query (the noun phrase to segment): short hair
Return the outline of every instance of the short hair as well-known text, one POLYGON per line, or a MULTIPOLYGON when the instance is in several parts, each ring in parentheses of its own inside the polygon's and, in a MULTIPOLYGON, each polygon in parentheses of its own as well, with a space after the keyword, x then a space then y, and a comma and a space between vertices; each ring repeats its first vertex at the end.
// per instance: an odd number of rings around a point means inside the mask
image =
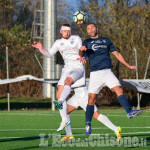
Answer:
POLYGON ((92 23, 88 23, 87 26, 92 24, 93 25, 97 28, 97 25, 96 24, 91 22, 92 23))
POLYGON ((61 26, 66 26, 71 28, 70 24, 64 24, 61 26))

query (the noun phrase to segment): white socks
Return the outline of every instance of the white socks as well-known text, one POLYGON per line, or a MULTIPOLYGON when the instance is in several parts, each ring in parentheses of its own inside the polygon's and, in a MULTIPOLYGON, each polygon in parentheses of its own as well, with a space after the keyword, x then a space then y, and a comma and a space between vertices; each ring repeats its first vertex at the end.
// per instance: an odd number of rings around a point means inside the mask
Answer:
POLYGON ((69 95, 71 91, 71 87, 67 85, 65 85, 60 97, 60 100, 59 98, 58 102, 61 101, 62 103, 63 109, 59 110, 60 114, 62 118, 62 122, 66 122, 64 123, 68 122, 67 113, 67 106, 66 99, 69 95))
MULTIPOLYGON (((66 127, 65 126, 66 134, 67 135, 72 135, 71 126, 71 124, 69 125, 66 127)), ((71 123, 70 117, 71 116, 67 115, 68 121, 70 121, 71 123)))
POLYGON ((65 85, 60 97, 60 99, 58 101, 64 102, 69 95, 70 95, 71 91, 71 87, 67 85, 65 85))
POLYGON ((68 122, 67 113, 67 104, 65 100, 62 105, 63 105, 63 109, 59 110, 62 120, 62 122, 66 122, 64 123, 68 122))
POLYGON ((104 115, 101 114, 99 115, 97 120, 99 120, 101 122, 106 126, 115 132, 117 132, 118 128, 104 115))

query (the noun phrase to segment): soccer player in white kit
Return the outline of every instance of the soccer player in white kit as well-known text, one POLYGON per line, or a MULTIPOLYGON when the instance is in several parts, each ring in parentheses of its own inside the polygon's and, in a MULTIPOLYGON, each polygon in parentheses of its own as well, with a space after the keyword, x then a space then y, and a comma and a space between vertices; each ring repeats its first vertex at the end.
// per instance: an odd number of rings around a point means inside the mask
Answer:
POLYGON ((59 108, 60 114, 62 118, 62 121, 59 128, 58 127, 57 131, 61 131, 64 127, 68 126, 70 123, 69 115, 67 115, 67 109, 66 98, 70 95, 71 89, 71 85, 81 78, 84 74, 84 67, 82 63, 78 60, 79 56, 79 50, 82 45, 82 42, 80 37, 79 36, 71 35, 71 28, 69 24, 65 24, 61 26, 61 28, 60 32, 62 36, 62 38, 55 41, 51 49, 49 50, 45 50, 42 45, 42 44, 38 42, 34 42, 34 43, 32 46, 40 50, 41 53, 46 56, 49 57, 53 56, 58 51, 59 51, 63 58, 65 64, 63 69, 62 70, 61 78, 60 79, 58 83, 58 90, 56 96, 58 100, 59 101, 53 101, 56 107, 57 106, 59 108))
MULTIPOLYGON (((86 109, 88 102, 88 91, 86 86, 85 85, 81 86, 83 82, 80 82, 80 85, 78 84, 79 87, 75 88, 74 89, 75 94, 67 101, 67 113, 69 114, 73 111, 77 109, 79 106, 86 111, 86 109)), ((113 131, 114 131, 117 137, 117 141, 119 141, 121 137, 121 128, 114 125, 105 115, 101 114, 100 113, 97 108, 95 104, 94 106, 94 112, 93 117, 100 122, 106 126, 113 131)), ((70 140, 74 138, 72 134, 71 127, 71 125, 67 125, 69 126, 65 127, 66 132, 66 136, 61 139, 61 141, 65 141, 70 140)))

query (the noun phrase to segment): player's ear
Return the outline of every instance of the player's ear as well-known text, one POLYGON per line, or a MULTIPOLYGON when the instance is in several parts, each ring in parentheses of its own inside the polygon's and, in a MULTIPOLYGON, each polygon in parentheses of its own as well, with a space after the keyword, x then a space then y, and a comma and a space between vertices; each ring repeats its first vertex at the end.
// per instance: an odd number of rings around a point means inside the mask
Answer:
POLYGON ((61 35, 62 34, 62 30, 60 30, 61 35))

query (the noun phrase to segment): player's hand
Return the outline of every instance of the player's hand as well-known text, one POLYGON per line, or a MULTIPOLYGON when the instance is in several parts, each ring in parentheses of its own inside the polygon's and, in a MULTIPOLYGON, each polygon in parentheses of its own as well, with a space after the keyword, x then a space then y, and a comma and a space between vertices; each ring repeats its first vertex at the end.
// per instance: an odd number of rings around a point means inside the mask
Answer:
POLYGON ((86 64, 86 59, 83 57, 79 57, 81 58, 77 58, 78 61, 79 59, 82 64, 86 64))
POLYGON ((88 49, 84 46, 81 46, 80 51, 86 51, 88 49))
POLYGON ((134 66, 128 66, 128 68, 132 70, 136 70, 137 68, 137 67, 133 65, 134 66))
POLYGON ((38 49, 43 49, 43 47, 41 43, 39 42, 34 41, 34 44, 31 46, 38 49))

